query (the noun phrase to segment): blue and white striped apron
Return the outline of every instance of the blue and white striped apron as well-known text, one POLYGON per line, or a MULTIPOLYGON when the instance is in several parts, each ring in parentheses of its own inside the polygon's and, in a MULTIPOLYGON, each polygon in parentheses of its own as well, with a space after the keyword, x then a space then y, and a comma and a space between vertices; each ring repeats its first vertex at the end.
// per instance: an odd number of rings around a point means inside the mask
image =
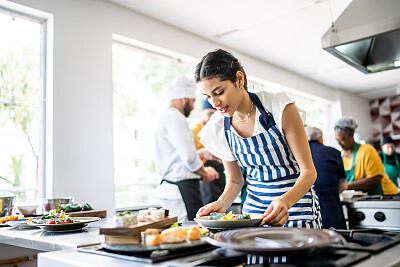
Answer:
MULTIPOLYGON (((224 119, 225 135, 232 150, 241 167, 247 170, 247 197, 243 207, 243 213, 256 213, 263 214, 266 210, 269 204, 277 197, 282 195, 291 189, 294 185, 300 173, 300 169, 289 146, 285 138, 276 125, 275 121, 271 113, 266 111, 255 93, 249 93, 250 97, 261 113, 259 120, 265 131, 257 135, 247 138, 242 138, 235 135, 231 130, 230 118, 226 117, 224 119)), ((295 205, 289 209, 289 220, 283 227, 314 228, 321 228, 322 224, 321 219, 318 198, 312 187, 295 205)))

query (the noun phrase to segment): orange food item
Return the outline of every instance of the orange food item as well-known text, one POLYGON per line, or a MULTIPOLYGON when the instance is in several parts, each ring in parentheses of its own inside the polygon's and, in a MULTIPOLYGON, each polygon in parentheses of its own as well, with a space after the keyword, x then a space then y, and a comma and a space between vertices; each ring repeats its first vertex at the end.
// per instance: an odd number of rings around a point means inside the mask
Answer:
POLYGON ((188 240, 192 240, 191 241, 195 240, 199 240, 201 237, 201 231, 198 227, 194 226, 190 226, 187 231, 187 236, 188 240))
POLYGON ((160 236, 161 238, 161 242, 164 243, 178 243, 183 242, 185 241, 187 236, 186 231, 181 228, 175 227, 164 230, 164 231, 161 232, 160 236))
POLYGON ((145 240, 145 244, 148 246, 155 246, 160 244, 161 242, 161 238, 159 234, 157 229, 154 229, 150 228, 145 230, 146 235, 145 240))
POLYGON ((221 218, 220 220, 236 220, 236 218, 232 215, 232 211, 230 211, 230 212, 222 217, 221 218))
POLYGON ((0 217, 0 223, 6 223, 4 222, 15 220, 22 219, 25 217, 22 215, 9 215, 11 216, 0 217))

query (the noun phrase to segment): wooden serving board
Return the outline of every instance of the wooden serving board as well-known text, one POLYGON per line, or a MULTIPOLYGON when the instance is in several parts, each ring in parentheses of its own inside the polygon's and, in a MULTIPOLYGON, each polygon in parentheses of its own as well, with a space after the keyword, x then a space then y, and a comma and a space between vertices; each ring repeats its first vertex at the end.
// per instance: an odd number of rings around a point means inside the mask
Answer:
POLYGON ((107 216, 107 211, 105 210, 89 210, 85 211, 69 212, 65 213, 71 217, 95 217, 106 218, 107 216))
POLYGON ((140 232, 144 231, 149 228, 156 228, 156 229, 160 228, 167 227, 176 222, 177 222, 177 216, 169 216, 165 218, 164 219, 152 222, 139 222, 137 225, 129 227, 108 227, 100 228, 100 234, 107 235, 113 235, 136 236, 140 235, 140 232))

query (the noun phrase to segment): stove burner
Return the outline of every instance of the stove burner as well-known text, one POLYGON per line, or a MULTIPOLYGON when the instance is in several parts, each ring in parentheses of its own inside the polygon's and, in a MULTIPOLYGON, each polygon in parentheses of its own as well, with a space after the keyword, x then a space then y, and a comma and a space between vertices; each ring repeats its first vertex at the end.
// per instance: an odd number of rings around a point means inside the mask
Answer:
MULTIPOLYGON (((345 238, 346 243, 324 247, 287 255, 285 263, 272 263, 265 265, 247 265, 252 267, 263 266, 269 266, 273 267, 284 266, 350 266, 366 259, 372 255, 376 255, 393 246, 400 243, 400 233, 384 231, 377 229, 356 229, 352 230, 334 230, 345 238)), ((208 244, 204 244, 201 246, 175 250, 162 250, 150 253, 117 253, 114 251, 109 251, 100 246, 87 247, 78 249, 79 252, 84 252, 108 256, 136 262, 140 262, 150 264, 161 262, 167 266, 233 266, 242 265, 246 266, 247 257, 245 253, 223 248, 217 248, 208 244)))

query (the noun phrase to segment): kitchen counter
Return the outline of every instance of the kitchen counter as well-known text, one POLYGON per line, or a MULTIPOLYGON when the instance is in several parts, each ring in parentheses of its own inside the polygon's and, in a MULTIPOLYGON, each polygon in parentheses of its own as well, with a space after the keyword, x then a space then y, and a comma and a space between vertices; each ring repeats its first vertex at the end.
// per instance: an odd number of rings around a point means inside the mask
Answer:
MULTIPOLYGON (((61 251, 39 254, 38 259, 38 267, 63 266, 79 267, 92 266, 102 267, 113 266, 121 267, 126 266, 139 266, 143 267, 154 266, 179 266, 178 259, 174 262, 165 262, 151 265, 144 263, 136 262, 120 259, 104 256, 69 250, 70 251, 61 251)), ((378 255, 374 255, 352 266, 361 267, 380 266, 378 267, 395 266, 400 266, 400 260, 399 255, 400 248, 400 244, 398 244, 378 255)), ((208 252, 204 254, 210 254, 208 252)))
MULTIPOLYGON (((78 251, 77 249, 85 247, 89 248, 104 242, 104 236, 99 234, 99 228, 108 224, 106 219, 97 222, 91 223, 80 231, 72 232, 49 233, 45 232, 40 229, 20 229, 9 227, 0 227, 0 243, 12 246, 34 249, 39 251, 37 267, 66 266, 80 267, 87 266, 115 266, 119 267, 128 266, 140 266, 144 267, 151 266, 180 266, 179 259, 172 261, 163 262, 153 265, 146 263, 135 262, 106 256, 82 252, 78 251)), ((372 256, 354 265, 358 267, 375 266, 385 267, 386 266, 395 266, 400 265, 400 259, 398 255, 400 248, 400 243, 380 253, 372 256)), ((204 256, 210 255, 210 252, 203 252, 204 256)))
POLYGON ((104 242, 104 236, 99 234, 99 228, 107 222, 103 218, 101 221, 90 223, 89 225, 78 231, 68 232, 47 232, 37 228, 22 229, 11 227, 0 227, 0 243, 20 247, 44 251, 51 251, 72 249, 76 250, 77 248, 99 244, 104 242))

